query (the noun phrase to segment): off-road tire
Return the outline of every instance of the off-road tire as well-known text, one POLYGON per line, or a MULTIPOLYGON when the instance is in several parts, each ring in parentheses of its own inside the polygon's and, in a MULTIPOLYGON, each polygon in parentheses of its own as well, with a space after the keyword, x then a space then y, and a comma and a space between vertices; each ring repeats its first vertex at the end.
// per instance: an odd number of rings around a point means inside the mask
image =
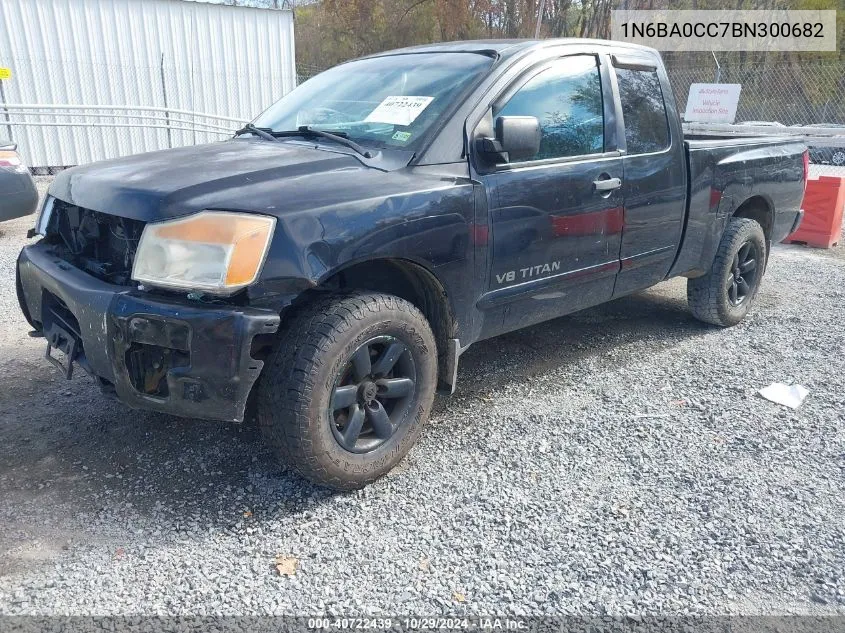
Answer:
POLYGON ((278 342, 266 363, 258 386, 257 403, 259 427, 280 458, 304 477, 316 483, 340 490, 360 489, 385 474, 400 462, 418 438, 431 409, 437 382, 437 350, 434 336, 423 314, 409 302, 392 295, 361 291, 328 294, 297 308, 283 321, 278 342), (362 454, 351 452, 342 447, 333 431, 332 399, 338 377, 348 365, 356 351, 374 337, 389 337, 404 343, 415 367, 415 388, 402 423, 392 435, 374 450, 362 454))
POLYGON ((733 326, 741 321, 747 314, 759 290, 765 270, 767 255, 766 239, 762 228, 757 221, 746 218, 732 218, 723 235, 713 263, 708 273, 700 277, 687 280, 687 294, 688 304, 693 315, 701 321, 723 327, 733 326), (730 283, 735 259, 744 245, 748 242, 752 243, 758 254, 757 273, 744 301, 737 305, 732 303, 729 293, 730 283))

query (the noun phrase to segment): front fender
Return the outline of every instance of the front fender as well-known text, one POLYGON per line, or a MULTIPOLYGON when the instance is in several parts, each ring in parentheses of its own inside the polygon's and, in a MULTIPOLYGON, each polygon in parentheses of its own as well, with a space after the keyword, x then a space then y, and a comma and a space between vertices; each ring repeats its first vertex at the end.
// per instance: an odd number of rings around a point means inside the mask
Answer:
POLYGON ((414 262, 434 273, 446 288, 459 271, 465 272, 472 259, 471 229, 474 213, 472 184, 467 181, 459 182, 454 179, 424 179, 412 190, 285 214, 279 217, 271 246, 259 281, 249 289, 249 302, 254 305, 283 307, 300 293, 318 286, 338 272, 355 264, 374 259, 399 259, 414 262))

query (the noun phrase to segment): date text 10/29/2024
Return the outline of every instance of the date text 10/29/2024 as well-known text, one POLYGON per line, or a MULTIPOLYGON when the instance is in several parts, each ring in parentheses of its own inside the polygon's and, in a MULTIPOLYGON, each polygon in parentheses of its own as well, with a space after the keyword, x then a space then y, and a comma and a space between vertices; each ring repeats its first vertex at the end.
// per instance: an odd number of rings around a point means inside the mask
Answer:
POLYGON ((520 619, 500 617, 451 618, 429 617, 372 618, 324 618, 309 618, 307 625, 309 629, 318 630, 386 630, 390 629, 409 630, 450 630, 473 631, 525 631, 529 629, 528 622, 520 619))

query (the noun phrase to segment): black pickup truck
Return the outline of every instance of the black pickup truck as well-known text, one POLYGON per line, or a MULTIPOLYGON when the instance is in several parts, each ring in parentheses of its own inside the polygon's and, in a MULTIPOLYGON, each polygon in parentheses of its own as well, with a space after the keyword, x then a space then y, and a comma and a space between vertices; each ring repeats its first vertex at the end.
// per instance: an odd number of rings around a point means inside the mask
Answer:
POLYGON ((254 404, 260 426, 281 457, 307 478, 340 489, 362 487, 385 473, 404 456, 421 432, 437 390, 454 390, 459 357, 472 343, 632 293, 674 276, 687 276, 689 305, 696 318, 720 326, 734 325, 746 315, 759 289, 770 248, 797 228, 807 173, 807 148, 790 140, 685 138, 662 61, 654 50, 619 43, 587 40, 469 41, 404 49, 350 61, 305 82, 227 141, 106 161, 65 171, 53 183, 32 234, 43 237, 20 253, 17 284, 21 307, 35 332, 47 338, 47 355, 69 378, 77 365, 129 406, 200 418, 239 421, 254 404))

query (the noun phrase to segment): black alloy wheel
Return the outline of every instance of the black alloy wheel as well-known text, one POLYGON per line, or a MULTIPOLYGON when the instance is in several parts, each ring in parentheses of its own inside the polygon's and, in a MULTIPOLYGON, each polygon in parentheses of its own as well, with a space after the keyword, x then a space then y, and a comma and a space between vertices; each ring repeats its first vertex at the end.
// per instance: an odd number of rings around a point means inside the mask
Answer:
POLYGON ((734 257, 726 282, 729 300, 733 306, 739 306, 747 299, 756 286, 758 271, 759 255, 757 247, 753 241, 749 240, 744 243, 734 257))
POLYGON ((407 416, 408 407, 412 403, 416 385, 416 370, 413 358, 405 344, 397 338, 390 336, 379 336, 369 340, 357 349, 339 375, 332 394, 330 411, 332 431, 340 446, 353 453, 367 453, 377 449, 394 435, 407 416))
POLYGON ((702 275, 689 278, 687 282, 687 299, 693 315, 701 321, 723 327, 735 325, 745 318, 759 291, 766 267, 767 251, 767 239, 761 225, 754 219, 743 217, 735 217, 730 219, 724 231, 715 256, 708 271, 702 275))
POLYGON ((345 290, 320 294, 292 309, 273 351, 265 362, 256 397, 259 424, 263 435, 282 461, 310 480, 337 490, 359 489, 375 481, 401 462, 420 435, 432 406, 437 383, 438 348, 433 331, 422 312, 408 301, 389 294, 363 290, 345 290))

